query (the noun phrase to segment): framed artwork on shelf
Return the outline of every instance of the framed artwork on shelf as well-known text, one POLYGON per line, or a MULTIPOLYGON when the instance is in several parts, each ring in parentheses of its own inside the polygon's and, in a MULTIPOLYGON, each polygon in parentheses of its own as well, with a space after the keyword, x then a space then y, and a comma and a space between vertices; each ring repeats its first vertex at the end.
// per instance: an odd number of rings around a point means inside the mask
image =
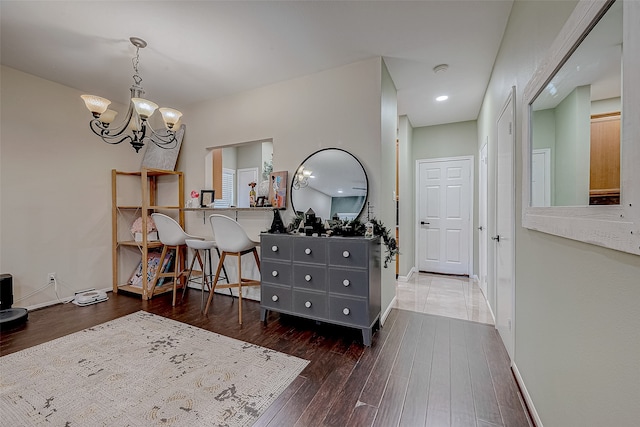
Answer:
MULTIPOLYGON (((147 257, 147 282, 150 283, 154 278, 159 268, 161 268, 161 253, 153 251, 154 252, 148 252, 147 257)), ((127 283, 128 284, 135 287, 142 287, 142 259, 136 269, 135 269, 127 283)))
POLYGON ((276 209, 286 209, 287 187, 288 171, 281 171, 279 172, 272 172, 270 175, 269 186, 269 202, 272 207, 276 209))
POLYGON ((200 195, 200 207, 207 207, 213 203, 214 202, 215 190, 201 190, 200 195))

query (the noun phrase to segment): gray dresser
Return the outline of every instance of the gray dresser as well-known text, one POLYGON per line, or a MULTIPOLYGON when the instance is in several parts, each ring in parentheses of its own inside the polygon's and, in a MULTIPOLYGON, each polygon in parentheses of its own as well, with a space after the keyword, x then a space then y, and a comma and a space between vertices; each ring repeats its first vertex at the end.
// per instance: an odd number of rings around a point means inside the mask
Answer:
POLYGON ((365 346, 370 346, 373 328, 379 320, 381 307, 380 263, 380 238, 347 237, 310 237, 299 235, 275 234, 261 234, 261 320, 265 322, 268 311, 274 311, 340 325, 361 329, 365 346))

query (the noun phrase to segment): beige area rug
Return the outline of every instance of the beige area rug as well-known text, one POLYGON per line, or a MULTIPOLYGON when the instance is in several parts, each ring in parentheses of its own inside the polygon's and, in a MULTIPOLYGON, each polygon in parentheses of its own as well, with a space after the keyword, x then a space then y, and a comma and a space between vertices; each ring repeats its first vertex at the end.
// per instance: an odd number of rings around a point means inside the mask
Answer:
POLYGON ((136 313, 0 358, 0 426, 87 426, 250 426, 304 368, 308 361, 227 337, 169 319, 141 311, 136 313))

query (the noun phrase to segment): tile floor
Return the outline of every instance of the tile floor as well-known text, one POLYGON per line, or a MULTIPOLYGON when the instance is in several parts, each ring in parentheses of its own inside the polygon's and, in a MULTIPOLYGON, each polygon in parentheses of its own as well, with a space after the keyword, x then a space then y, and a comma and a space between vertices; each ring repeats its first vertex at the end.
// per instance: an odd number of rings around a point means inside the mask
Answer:
POLYGON ((401 281, 396 282, 396 295, 395 308, 467 320, 489 324, 495 324, 485 298, 475 280, 464 277, 420 273, 413 275, 407 282, 401 281))

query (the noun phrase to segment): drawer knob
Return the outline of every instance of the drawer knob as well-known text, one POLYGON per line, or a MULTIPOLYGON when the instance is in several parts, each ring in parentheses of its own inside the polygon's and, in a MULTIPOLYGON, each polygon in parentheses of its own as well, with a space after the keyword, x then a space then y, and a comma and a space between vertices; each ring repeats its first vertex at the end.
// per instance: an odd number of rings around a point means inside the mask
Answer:
POLYGON ((272 301, 276 302, 280 299, 279 298, 277 295, 273 295, 271 299, 272 299, 272 301))
POLYGON ((305 250, 305 254, 309 255, 310 253, 311 255, 312 250, 310 248, 306 248, 305 250))
POLYGON ((312 304, 310 301, 306 301, 305 303, 305 307, 308 308, 309 308, 313 305, 312 304))
POLYGON ((310 282, 312 278, 311 275, 307 274, 305 277, 305 280, 308 282, 310 282))
POLYGON ((276 252, 278 251, 278 247, 277 245, 273 245, 271 248, 272 252, 276 252))
POLYGON ((346 287, 350 286, 350 281, 348 279, 344 279, 346 280, 343 280, 343 285, 346 287))
POLYGON ((342 254, 344 258, 348 258, 350 256, 350 252, 346 250, 342 252, 342 254))
POLYGON ((275 271, 271 271, 273 272, 271 273, 273 277, 277 277, 278 275, 278 271, 274 270, 275 271))
POLYGON ((344 308, 343 310, 343 314, 345 315, 349 315, 350 313, 350 309, 348 308, 344 308))

